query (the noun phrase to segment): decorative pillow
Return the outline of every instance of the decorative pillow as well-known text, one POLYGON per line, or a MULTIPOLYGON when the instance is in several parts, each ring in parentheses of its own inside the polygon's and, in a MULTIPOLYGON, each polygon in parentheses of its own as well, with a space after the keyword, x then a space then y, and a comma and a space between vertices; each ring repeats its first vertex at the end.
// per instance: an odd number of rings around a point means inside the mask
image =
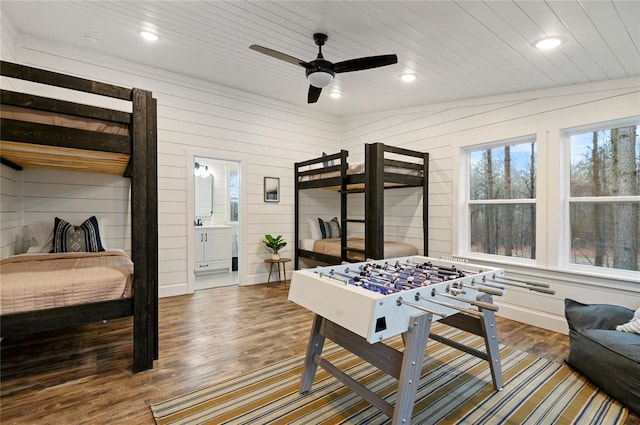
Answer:
POLYGON ((640 334, 640 307, 634 314, 633 319, 627 323, 617 326, 615 330, 626 332, 640 334))
POLYGON ((322 237, 322 239, 331 238, 341 238, 340 225, 336 216, 334 218, 329 221, 326 221, 321 218, 318 218, 318 221, 322 237))
POLYGON ((94 215, 86 220, 79 226, 73 226, 65 220, 55 217, 54 227, 53 244, 50 253, 69 252, 97 252, 105 250, 101 243, 98 221, 94 215))
POLYGON ((313 219, 314 218, 307 218, 307 222, 311 236, 311 239, 316 240, 322 239, 322 233, 321 233, 318 221, 313 219))
MULTIPOLYGON (((323 166, 326 167, 333 166, 333 160, 331 161, 325 161, 323 162, 323 166)), ((322 155, 322 157, 325 157, 329 155, 325 152, 323 152, 322 155)))
POLYGON ((322 218, 318 218, 318 221, 322 239, 330 238, 331 236, 331 229, 328 221, 323 220, 322 218))
POLYGON ((331 237, 334 238, 339 238, 341 237, 341 233, 340 224, 337 218, 338 217, 333 217, 329 223, 331 231, 331 237))

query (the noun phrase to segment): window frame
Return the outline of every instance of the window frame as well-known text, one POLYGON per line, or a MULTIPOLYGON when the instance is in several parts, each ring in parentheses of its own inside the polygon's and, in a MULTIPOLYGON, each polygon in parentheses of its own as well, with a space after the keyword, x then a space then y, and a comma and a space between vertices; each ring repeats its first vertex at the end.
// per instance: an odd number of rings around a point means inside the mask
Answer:
POLYGON ((541 244, 539 226, 539 198, 540 194, 539 185, 539 172, 540 144, 537 134, 528 134, 479 144, 464 146, 460 151, 463 159, 460 163, 464 164, 464 168, 461 167, 459 193, 459 199, 462 205, 460 209, 462 215, 456 219, 461 229, 458 233, 458 255, 467 258, 493 262, 523 266, 536 266, 538 255, 533 259, 513 256, 509 256, 472 251, 470 246, 471 236, 470 205, 515 205, 534 204, 536 209, 536 218, 535 222, 536 230, 536 247, 540 250, 541 244), (471 185, 471 154, 478 151, 522 144, 526 144, 536 142, 536 198, 477 199, 472 200, 470 195, 471 185))
POLYGON ((578 274, 602 277, 610 277, 613 272, 618 278, 627 279, 638 279, 638 271, 627 270, 572 263, 571 258, 571 220, 570 207, 572 203, 606 204, 610 205, 618 203, 640 202, 640 196, 585 196, 581 197, 571 196, 571 137, 575 135, 636 125, 637 131, 640 127, 640 116, 601 122, 567 128, 560 130, 561 150, 562 185, 561 196, 561 216, 559 220, 561 224, 562 243, 559 248, 559 263, 560 267, 570 272, 578 274))

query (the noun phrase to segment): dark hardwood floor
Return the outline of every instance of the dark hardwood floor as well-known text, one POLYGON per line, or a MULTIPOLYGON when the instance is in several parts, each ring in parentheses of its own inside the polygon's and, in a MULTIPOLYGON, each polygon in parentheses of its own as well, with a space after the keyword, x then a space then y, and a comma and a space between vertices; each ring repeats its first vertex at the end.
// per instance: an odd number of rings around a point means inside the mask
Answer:
MULTIPOLYGON (((313 314, 287 301, 287 289, 281 284, 274 286, 229 287, 202 291, 192 295, 160 299, 160 357, 153 370, 132 375, 131 319, 122 319, 52 332, 3 339, 1 343, 0 423, 5 424, 154 424, 149 405, 272 363, 305 351, 313 314)), ((498 319, 498 329, 501 342, 557 362, 562 362, 568 353, 568 340, 566 336, 506 319, 498 319)), ((626 425, 640 425, 637 416, 631 414, 626 425)))

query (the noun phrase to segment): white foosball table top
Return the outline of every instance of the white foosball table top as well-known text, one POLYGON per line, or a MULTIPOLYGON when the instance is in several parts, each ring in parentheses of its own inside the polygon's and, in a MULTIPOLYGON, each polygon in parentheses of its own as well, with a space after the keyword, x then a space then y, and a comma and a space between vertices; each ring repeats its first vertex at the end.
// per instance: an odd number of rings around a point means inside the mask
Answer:
POLYGON ((483 295, 479 290, 485 283, 490 285, 494 278, 504 277, 503 269, 468 263, 443 260, 421 256, 412 256, 298 270, 293 272, 289 292, 289 300, 363 337, 370 343, 375 343, 407 331, 410 317, 425 312, 408 303, 421 306, 433 312, 435 320, 460 312, 446 304, 466 308, 470 306, 468 302, 455 299, 457 295, 467 300, 476 299, 483 295), (406 282, 411 268, 416 268, 420 275, 429 265, 433 268, 429 280, 406 282), (397 279, 395 286, 389 281, 397 279), (455 269, 459 274, 450 274, 455 269), (385 285, 394 289, 384 289, 385 285), (405 268, 404 272, 397 268, 405 268))

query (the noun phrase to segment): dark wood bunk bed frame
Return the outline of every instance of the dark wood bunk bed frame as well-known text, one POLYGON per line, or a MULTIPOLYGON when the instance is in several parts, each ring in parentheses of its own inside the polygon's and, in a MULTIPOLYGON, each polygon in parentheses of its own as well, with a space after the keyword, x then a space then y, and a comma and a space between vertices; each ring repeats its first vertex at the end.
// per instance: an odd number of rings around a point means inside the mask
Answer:
POLYGON ((384 258, 384 189, 415 187, 423 187, 423 253, 428 256, 428 188, 429 154, 379 143, 364 144, 365 154, 364 173, 348 174, 348 151, 342 150, 338 153, 300 162, 295 164, 295 268, 299 269, 299 258, 305 258, 329 264, 339 264, 348 260, 348 252, 359 252, 364 254, 365 258, 380 259, 384 258), (299 190, 322 188, 340 191, 341 257, 336 257, 299 248, 299 211, 300 207, 299 190), (350 222, 364 223, 365 250, 347 246, 347 227, 350 222), (348 219, 347 198, 349 193, 364 193, 364 204, 365 208, 364 219, 348 219), (385 166, 421 171, 421 175, 412 175, 385 171, 385 166), (386 158, 385 153, 417 158, 414 162, 386 158), (322 177, 322 173, 340 172, 340 176, 330 177, 322 177), (300 181, 304 176, 319 176, 319 178, 300 181), (324 163, 335 164, 322 167, 324 163), (317 164, 322 168, 314 168, 317 164))
POLYGON ((116 172, 131 179, 131 259, 134 264, 133 297, 129 298, 4 315, 0 317, 1 335, 6 336, 44 331, 124 317, 133 316, 133 373, 153 368, 153 360, 158 358, 158 249, 157 164, 157 104, 150 91, 121 87, 4 61, 0 61, 0 75, 7 77, 129 101, 133 107, 131 113, 5 90, 0 92, 0 103, 43 111, 129 125, 129 135, 117 135, 46 124, 41 124, 2 118, 1 125, 0 158, 3 164, 19 171, 42 161, 42 153, 31 158, 31 154, 10 148, 14 143, 29 144, 30 150, 45 149, 49 162, 64 162, 63 157, 56 158, 55 149, 65 149, 65 158, 76 150, 107 152, 115 158, 105 170, 104 159, 72 158, 73 163, 87 165, 86 171, 116 172))

